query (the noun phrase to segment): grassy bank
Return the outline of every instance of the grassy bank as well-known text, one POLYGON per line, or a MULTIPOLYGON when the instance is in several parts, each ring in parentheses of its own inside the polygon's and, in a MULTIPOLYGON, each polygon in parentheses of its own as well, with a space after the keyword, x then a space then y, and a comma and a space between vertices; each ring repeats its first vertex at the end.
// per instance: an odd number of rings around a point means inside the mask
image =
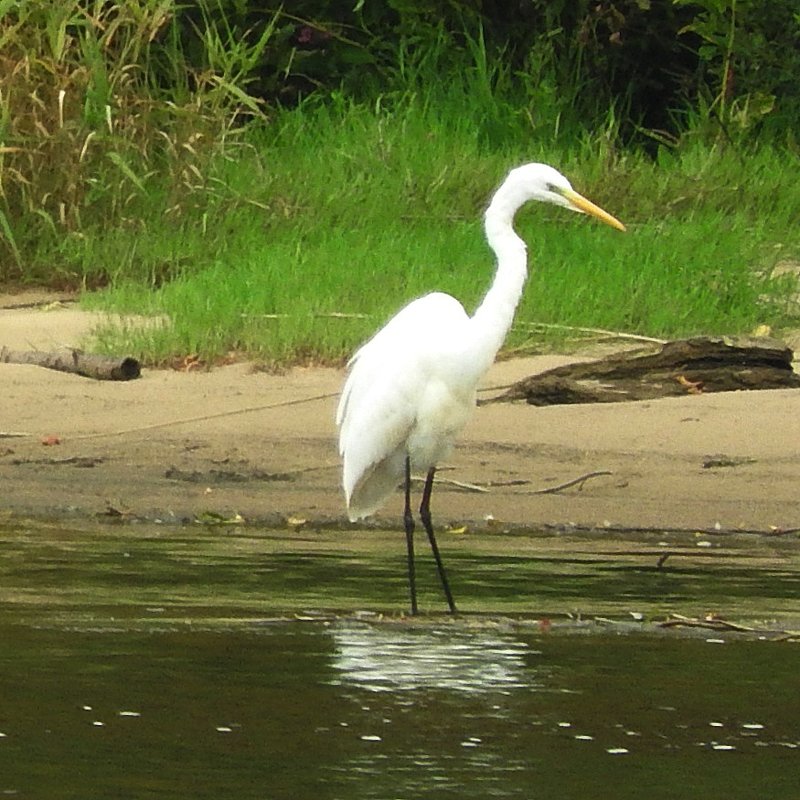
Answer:
POLYGON ((618 111, 609 107, 602 123, 587 125, 573 113, 582 86, 559 92, 549 40, 544 38, 521 71, 512 71, 501 52, 489 53, 480 33, 434 37, 426 43, 400 39, 383 69, 380 89, 359 95, 328 90, 290 109, 276 110, 249 94, 254 67, 273 39, 281 41, 286 20, 277 13, 256 37, 242 37, 214 4, 199 3, 207 13, 187 45, 166 4, 94 3, 92 14, 76 2, 15 4, 0 21, 8 74, 0 98, 0 281, 83 287, 86 306, 117 312, 151 315, 159 321, 142 329, 108 323, 91 346, 134 354, 149 363, 165 363, 192 353, 209 362, 229 356, 257 358, 269 363, 340 360, 406 301, 434 288, 452 292, 472 310, 491 281, 494 260, 484 241, 480 216, 491 193, 512 165, 542 160, 559 167, 581 191, 627 223, 627 236, 554 208, 530 207, 519 213, 518 230, 529 244, 532 272, 508 347, 543 337, 539 325, 589 326, 667 337, 695 333, 731 333, 792 324, 792 279, 774 278, 775 268, 800 259, 796 228, 800 175, 795 139, 790 135, 756 146, 740 116, 721 120, 714 105, 688 115, 684 132, 647 153, 620 148, 618 111), (204 58, 190 58, 192 40, 204 58))
POLYGON ((599 327, 665 337, 697 333, 737 333, 765 323, 777 327, 792 323, 787 297, 796 289, 789 278, 771 279, 775 265, 797 258, 800 247, 794 230, 800 173, 796 160, 771 147, 745 152, 697 143, 653 161, 640 155, 612 153, 599 139, 556 149, 534 139, 527 147, 487 148, 473 119, 412 102, 394 114, 358 106, 324 106, 289 112, 255 136, 236 158, 218 165, 224 197, 202 217, 177 228, 156 213, 143 222, 143 229, 108 236, 98 231, 86 239, 80 268, 90 277, 93 265, 119 265, 108 289, 86 297, 88 305, 115 311, 165 315, 170 323, 141 332, 109 325, 100 336, 107 350, 127 350, 156 363, 191 352, 212 360, 234 352, 273 362, 340 359, 406 301, 434 288, 454 293, 471 310, 490 282, 494 260, 483 239, 480 212, 509 167, 526 160, 543 160, 558 166, 580 190, 624 220, 630 230, 626 236, 557 209, 532 206, 519 213, 518 229, 528 243, 532 270, 509 347, 542 337, 536 323, 599 327))

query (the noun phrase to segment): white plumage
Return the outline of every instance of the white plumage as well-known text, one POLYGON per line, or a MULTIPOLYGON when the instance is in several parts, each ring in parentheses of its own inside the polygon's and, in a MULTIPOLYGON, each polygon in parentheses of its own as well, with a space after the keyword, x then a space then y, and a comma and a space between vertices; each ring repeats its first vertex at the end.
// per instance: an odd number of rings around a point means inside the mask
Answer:
MULTIPOLYGON (((545 164, 529 164, 513 169, 493 196, 485 215, 486 238, 498 261, 494 281, 472 318, 454 297, 434 292, 409 303, 353 355, 336 415, 343 466, 343 484, 350 520, 356 520, 375 512, 405 478, 407 458, 412 470, 429 473, 430 483, 437 463, 445 457, 474 409, 477 384, 491 365, 511 325, 527 274, 526 246, 513 230, 513 217, 521 205, 532 199, 588 213, 621 230, 625 228, 614 218, 575 192, 565 177, 545 164)), ((405 526, 409 541, 409 568, 414 560, 410 545, 413 521, 405 526)), ((412 611, 417 609, 412 574, 412 611)), ((430 528, 426 522, 431 543, 439 560, 430 528)))
POLYGON ((340 429, 340 454, 344 460, 343 482, 350 519, 354 520, 374 513, 402 480, 406 455, 410 455, 413 470, 426 471, 446 454, 454 438, 466 422, 475 397, 475 386, 460 373, 461 349, 470 319, 458 301, 446 294, 434 293, 412 301, 354 355, 350 362, 350 372, 341 397, 337 418, 340 429))

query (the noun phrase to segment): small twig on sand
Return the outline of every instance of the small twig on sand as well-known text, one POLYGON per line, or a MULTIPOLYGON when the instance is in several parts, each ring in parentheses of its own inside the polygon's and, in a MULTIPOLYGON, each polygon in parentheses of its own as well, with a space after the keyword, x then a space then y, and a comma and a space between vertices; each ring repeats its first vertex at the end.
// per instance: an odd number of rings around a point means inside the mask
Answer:
MULTIPOLYGON (((478 387, 477 391, 480 395, 480 393, 492 392, 504 391, 510 389, 514 385, 514 381, 510 383, 500 384, 496 384, 485 386, 478 387)), ((479 401, 478 404, 480 406, 483 401, 479 401)))
POLYGON ((565 482, 556 486, 524 492, 526 494, 550 494, 558 492, 576 485, 578 485, 580 491, 583 487, 583 484, 588 480, 595 477, 612 475, 613 473, 607 470, 599 470, 590 472, 565 482))
MULTIPOLYGON (((436 477, 435 482, 471 492, 480 493, 489 493, 493 487, 516 486, 531 483, 525 479, 518 479, 480 484, 471 483, 448 478, 436 477)), ((611 471, 601 470, 588 473, 553 487, 523 492, 521 494, 549 494, 558 492, 576 485, 581 489, 586 481, 595 477, 614 474, 611 471)), ((411 480, 423 484, 426 480, 424 476, 414 475, 411 480)))
MULTIPOLYGON (((437 477, 434 482, 437 484, 442 484, 465 490, 466 491, 478 493, 489 493, 490 489, 485 486, 461 481, 453 479, 437 477)), ((412 481, 420 483, 424 483, 426 478, 422 476, 412 476, 412 481)))

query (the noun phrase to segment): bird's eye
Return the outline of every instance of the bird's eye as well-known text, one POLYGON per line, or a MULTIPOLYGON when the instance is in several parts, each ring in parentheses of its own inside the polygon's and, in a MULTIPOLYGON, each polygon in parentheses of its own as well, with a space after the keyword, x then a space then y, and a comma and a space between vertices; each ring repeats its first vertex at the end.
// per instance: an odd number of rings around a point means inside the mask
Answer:
POLYGON ((547 191, 553 193, 559 193, 557 188, 555 184, 547 182, 546 187, 547 191))

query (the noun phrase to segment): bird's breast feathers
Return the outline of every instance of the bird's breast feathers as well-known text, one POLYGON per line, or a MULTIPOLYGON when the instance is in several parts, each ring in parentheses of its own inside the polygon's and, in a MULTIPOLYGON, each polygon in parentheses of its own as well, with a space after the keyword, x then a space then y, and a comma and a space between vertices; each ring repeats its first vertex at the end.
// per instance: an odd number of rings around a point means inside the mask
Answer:
POLYGON ((419 469, 429 469, 448 454, 454 441, 469 419, 475 404, 475 390, 464 391, 444 381, 432 378, 427 383, 417 400, 415 419, 407 440, 407 448, 413 464, 419 469))

